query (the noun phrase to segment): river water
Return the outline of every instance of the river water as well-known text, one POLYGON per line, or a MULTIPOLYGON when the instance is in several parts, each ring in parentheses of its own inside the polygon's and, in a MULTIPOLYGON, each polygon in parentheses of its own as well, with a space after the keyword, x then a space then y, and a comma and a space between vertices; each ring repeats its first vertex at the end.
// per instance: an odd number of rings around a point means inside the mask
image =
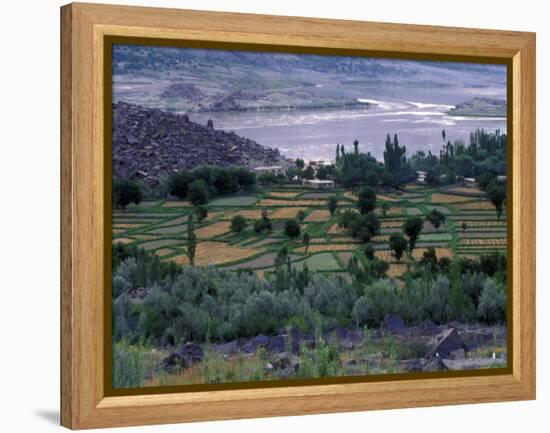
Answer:
POLYGON ((272 111, 189 113, 190 120, 206 125, 207 119, 213 119, 215 128, 234 132, 242 136, 252 139, 265 146, 278 148, 283 155, 290 158, 317 159, 334 159, 336 144, 343 143, 348 151, 353 149, 352 143, 356 138, 360 143, 359 147, 362 152, 370 151, 378 160, 382 159, 386 134, 398 134, 400 144, 406 145, 409 156, 417 150, 431 151, 437 154, 442 145, 442 129, 446 131, 447 140, 463 139, 468 144, 470 132, 478 128, 493 131, 497 129, 506 132, 506 118, 449 116, 446 112, 453 106, 440 103, 430 103, 389 99, 362 99, 358 101, 374 104, 366 108, 272 111))

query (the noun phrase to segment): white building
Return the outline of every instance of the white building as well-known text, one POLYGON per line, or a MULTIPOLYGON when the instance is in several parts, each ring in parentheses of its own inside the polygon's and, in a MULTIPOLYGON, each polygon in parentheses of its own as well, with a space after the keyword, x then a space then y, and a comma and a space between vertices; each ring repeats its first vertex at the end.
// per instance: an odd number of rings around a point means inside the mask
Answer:
POLYGON ((477 183, 475 178, 464 178, 464 185, 467 187, 476 187, 477 183))
POLYGON ((333 180, 329 180, 309 179, 304 179, 302 184, 307 185, 312 187, 315 189, 325 189, 334 188, 335 185, 333 180))
POLYGON ((416 181, 420 183, 425 183, 426 181, 427 172, 425 171, 416 171, 416 177, 417 175, 416 181))

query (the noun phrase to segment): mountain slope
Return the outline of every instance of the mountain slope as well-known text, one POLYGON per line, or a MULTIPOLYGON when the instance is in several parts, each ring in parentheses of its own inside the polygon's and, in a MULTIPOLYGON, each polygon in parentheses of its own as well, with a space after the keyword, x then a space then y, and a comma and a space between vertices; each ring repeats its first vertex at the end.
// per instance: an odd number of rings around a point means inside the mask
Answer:
POLYGON ((264 147, 252 140, 241 137, 234 133, 214 129, 213 125, 204 126, 191 121, 184 115, 178 115, 158 109, 150 109, 136 105, 119 102, 113 104, 112 133, 112 158, 113 176, 125 178, 143 178, 150 184, 156 184, 161 177, 180 169, 189 169, 202 164, 208 164, 225 166, 234 165, 253 167, 263 165, 286 164, 278 150, 264 147))

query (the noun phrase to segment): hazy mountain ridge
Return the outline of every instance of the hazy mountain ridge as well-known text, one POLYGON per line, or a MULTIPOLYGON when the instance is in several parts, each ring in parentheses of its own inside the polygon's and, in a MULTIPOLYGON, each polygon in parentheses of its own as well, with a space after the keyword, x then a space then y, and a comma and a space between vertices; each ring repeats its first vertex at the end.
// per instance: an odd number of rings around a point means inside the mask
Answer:
POLYGON ((506 110, 507 108, 505 100, 482 97, 475 97, 468 101, 458 104, 447 113, 452 115, 463 116, 473 116, 506 117, 506 110))

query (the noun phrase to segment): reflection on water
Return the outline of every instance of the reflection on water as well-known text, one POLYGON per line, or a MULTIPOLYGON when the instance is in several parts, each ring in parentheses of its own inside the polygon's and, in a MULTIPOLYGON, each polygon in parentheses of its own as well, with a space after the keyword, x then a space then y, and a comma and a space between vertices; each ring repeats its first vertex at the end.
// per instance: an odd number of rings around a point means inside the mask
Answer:
POLYGON ((453 106, 443 104, 425 103, 411 101, 359 99, 360 102, 368 102, 375 105, 367 108, 273 111, 198 113, 189 113, 190 119, 205 125, 208 119, 213 119, 215 128, 235 132, 242 136, 250 138, 265 146, 278 148, 284 156, 295 158, 316 159, 334 158, 336 143, 343 143, 351 149, 353 140, 358 139, 363 152, 369 151, 378 159, 382 158, 386 134, 398 133, 400 143, 406 145, 409 153, 419 150, 438 152, 442 144, 441 130, 445 129, 448 140, 462 139, 467 142, 470 132, 478 128, 506 131, 506 118, 448 116, 446 112, 453 106))

